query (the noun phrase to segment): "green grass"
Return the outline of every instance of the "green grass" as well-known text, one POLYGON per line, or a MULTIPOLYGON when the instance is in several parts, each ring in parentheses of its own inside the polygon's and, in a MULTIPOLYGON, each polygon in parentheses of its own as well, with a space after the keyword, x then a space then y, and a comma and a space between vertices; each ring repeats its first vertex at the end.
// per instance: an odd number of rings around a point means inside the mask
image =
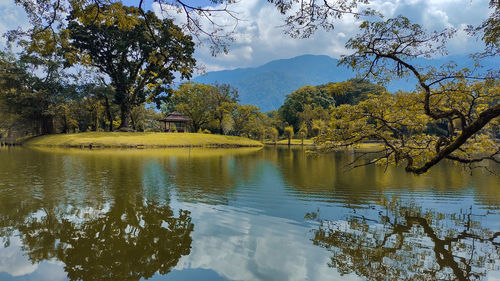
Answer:
POLYGON ((192 133, 167 133, 145 132, 84 132, 86 133, 46 135, 34 138, 29 140, 24 143, 25 146, 46 146, 69 147, 136 147, 140 148, 169 147, 253 147, 262 146, 261 142, 242 137, 192 133))
MULTIPOLYGON (((339 150, 352 149, 350 150, 361 151, 371 151, 383 148, 383 144, 379 143, 359 143, 357 144, 343 148, 339 148, 339 150)), ((312 139, 304 139, 304 146, 313 146, 315 145, 312 139)), ((291 141, 291 145, 301 145, 302 143, 301 139, 292 139, 291 141)), ((286 139, 282 139, 284 140, 280 140, 275 144, 278 145, 288 145, 288 140, 286 139)), ((272 142, 268 140, 269 141, 265 141, 266 146, 267 145, 274 145, 274 142, 272 142)))
POLYGON ((358 150, 362 151, 366 150, 369 151, 382 149, 384 146, 384 144, 380 143, 361 143, 354 145, 351 147, 355 150, 358 150))
POLYGON ((252 147, 218 148, 190 147, 177 147, 155 148, 135 149, 121 148, 117 147, 111 148, 88 149, 60 147, 37 146, 33 146, 28 149, 51 154, 78 155, 87 155, 107 157, 113 157, 117 156, 132 157, 165 158, 163 157, 190 158, 207 158, 224 156, 229 155, 237 155, 252 154, 264 148, 262 147, 252 147))
MULTIPOLYGON (((314 145, 314 143, 312 139, 304 139, 304 145, 306 146, 310 146, 314 145)), ((291 145, 301 145, 302 143, 301 139, 292 139, 291 141, 291 145)), ((286 139, 282 140, 280 140, 275 144, 278 145, 288 145, 288 140, 286 139)), ((268 140, 268 141, 265 142, 266 145, 274 145, 274 142, 268 140)))

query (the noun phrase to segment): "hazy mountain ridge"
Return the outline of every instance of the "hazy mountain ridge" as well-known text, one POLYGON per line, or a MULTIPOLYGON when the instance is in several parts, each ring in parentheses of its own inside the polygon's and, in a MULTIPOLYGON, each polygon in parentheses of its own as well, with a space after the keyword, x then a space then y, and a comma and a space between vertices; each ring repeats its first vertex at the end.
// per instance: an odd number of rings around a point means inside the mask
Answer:
MULTIPOLYGON (((266 111, 277 109, 282 105, 286 95, 305 85, 318 85, 330 82, 339 82, 347 80, 356 76, 355 72, 344 66, 338 66, 338 60, 325 55, 302 55, 295 58, 274 60, 258 67, 246 68, 209 72, 204 75, 193 78, 192 81, 199 83, 211 84, 216 83, 226 83, 230 84, 238 89, 241 103, 255 105, 266 111)), ((454 56, 432 60, 418 59, 419 64, 438 66, 451 60, 455 61, 459 65, 472 67, 473 63, 470 59, 465 56, 454 56)), ((399 79, 386 85, 387 89, 392 92, 399 90, 412 91, 415 87, 416 83, 416 79, 399 79)), ((498 59, 490 61, 486 61, 486 67, 493 67, 498 66, 498 59)))

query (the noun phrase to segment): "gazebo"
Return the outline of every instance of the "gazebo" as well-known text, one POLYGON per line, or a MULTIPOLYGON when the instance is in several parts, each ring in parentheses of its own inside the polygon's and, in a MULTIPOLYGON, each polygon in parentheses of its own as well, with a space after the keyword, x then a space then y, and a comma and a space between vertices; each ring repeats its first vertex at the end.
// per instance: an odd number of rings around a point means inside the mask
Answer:
POLYGON ((172 112, 168 114, 167 114, 165 118, 158 121, 163 122, 164 122, 164 131, 167 132, 174 132, 175 130, 178 132, 187 132, 187 123, 191 122, 190 118, 178 112, 172 112))

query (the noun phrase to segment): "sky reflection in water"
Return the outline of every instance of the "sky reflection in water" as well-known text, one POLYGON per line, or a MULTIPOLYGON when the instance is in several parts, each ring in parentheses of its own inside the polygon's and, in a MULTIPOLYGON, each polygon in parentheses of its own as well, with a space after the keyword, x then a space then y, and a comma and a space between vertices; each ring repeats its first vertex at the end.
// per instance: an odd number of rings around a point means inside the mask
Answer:
POLYGON ((352 153, 342 152, 316 157, 307 156, 302 149, 265 148, 261 149, 216 150, 185 149, 108 151, 17 149, 0 151, 0 237, 3 244, 0 248, 0 280, 136 280, 150 278, 154 280, 349 280, 377 279, 396 280, 405 276, 425 276, 430 279, 455 277, 464 280, 496 280, 500 279, 499 266, 500 237, 494 237, 500 229, 500 178, 480 173, 471 176, 459 167, 443 164, 427 175, 411 176, 394 167, 385 172, 379 167, 364 167, 348 172, 343 165, 353 157, 352 153), (450 239, 451 259, 441 255, 447 251, 436 251, 435 245, 450 239))

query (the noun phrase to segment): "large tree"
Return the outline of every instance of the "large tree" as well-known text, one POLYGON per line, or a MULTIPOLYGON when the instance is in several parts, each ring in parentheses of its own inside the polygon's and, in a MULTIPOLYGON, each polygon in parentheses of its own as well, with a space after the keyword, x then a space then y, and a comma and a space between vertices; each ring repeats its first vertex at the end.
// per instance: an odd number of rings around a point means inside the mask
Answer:
POLYGON ((192 129, 196 132, 204 127, 212 120, 213 114, 212 115, 213 109, 209 96, 213 96, 218 89, 210 85, 201 84, 190 82, 179 85, 181 86, 174 92, 172 99, 166 105, 166 111, 178 111, 191 118, 191 123, 192 129))
POLYGON ((330 106, 335 105, 335 99, 328 92, 323 89, 319 87, 311 86, 305 86, 298 89, 294 92, 286 96, 284 104, 279 108, 279 112, 283 120, 290 125, 294 126, 295 130, 299 129, 301 118, 300 113, 304 112, 307 108, 308 105, 311 110, 315 108, 320 107, 327 110, 330 106))
POLYGON ((219 85, 215 85, 218 91, 211 91, 212 95, 208 97, 212 106, 213 117, 217 124, 217 130, 219 134, 224 134, 223 125, 224 119, 228 117, 235 109, 237 105, 238 99, 238 90, 228 84, 221 84, 219 85))
POLYGON ((181 78, 187 78, 191 76, 195 61, 192 57, 194 46, 190 36, 186 35, 169 19, 159 20, 153 12, 143 13, 137 8, 124 6, 120 3, 102 6, 92 5, 86 8, 85 13, 73 11, 69 17, 70 21, 68 27, 72 50, 67 56, 70 62, 76 61, 90 64, 109 76, 112 85, 115 89, 115 102, 121 106, 121 120, 120 129, 128 130, 131 110, 134 106, 142 104, 146 101, 160 103, 170 92, 169 87, 175 79, 174 73, 179 73, 181 78))
POLYGON ((23 120, 24 126, 32 135, 56 133, 55 120, 61 113, 61 106, 71 98, 75 96, 75 89, 67 75, 63 70, 61 57, 54 53, 43 55, 27 52, 22 53, 19 58, 0 52, 0 101, 7 106, 10 112, 18 115, 23 120))
POLYGON ((357 104, 361 101, 366 100, 370 95, 374 95, 379 94, 385 91, 384 87, 380 85, 372 83, 365 79, 358 78, 354 78, 343 82, 331 83, 326 84, 318 86, 319 88, 324 90, 334 97, 335 101, 335 106, 338 106, 342 104, 357 104))
MULTIPOLYGON (((160 7, 162 17, 173 18, 183 17, 184 21, 180 21, 181 29, 193 36, 201 43, 208 43, 213 53, 227 52, 229 44, 233 38, 233 32, 236 28, 240 20, 247 20, 244 18, 240 18, 240 14, 232 9, 231 5, 238 1, 232 0, 189 1, 183 0, 153 0, 152 2, 160 7)), ((318 28, 333 29, 336 20, 346 15, 359 16, 369 14, 371 10, 365 10, 359 4, 368 4, 369 0, 340 0, 330 1, 308 0, 266 0, 274 5, 285 18, 286 31, 293 36, 308 36, 318 28)), ((68 0, 15 0, 16 4, 24 7, 31 24, 31 28, 24 30, 20 28, 9 32, 9 38, 18 38, 26 35, 31 36, 35 35, 41 31, 55 34, 59 28, 65 25, 65 15, 72 12, 82 15, 88 6, 97 6, 99 13, 105 10, 106 5, 122 3, 122 0, 80 0, 76 1, 68 0)), ((127 1, 127 4, 136 7, 143 15, 146 2, 142 0, 127 1)))
POLYGON ((447 159, 477 167, 484 159, 500 163, 500 146, 495 142, 500 114, 500 88, 497 81, 499 68, 488 70, 460 68, 451 63, 438 68, 426 68, 416 63, 415 58, 446 53, 446 43, 454 34, 453 30, 445 30, 438 32, 426 32, 420 25, 411 23, 407 18, 401 16, 384 21, 365 21, 360 25, 361 32, 347 42, 347 47, 354 50, 353 54, 343 58, 341 62, 361 71, 368 77, 395 77, 412 76, 418 80, 418 87, 416 93, 385 94, 373 97, 357 105, 343 105, 333 110, 332 120, 328 130, 317 140, 326 148, 348 145, 367 140, 380 140, 384 146, 377 156, 362 164, 380 163, 385 164, 403 164, 408 172, 419 174, 424 173, 442 160, 447 159), (439 136, 426 134, 426 130, 430 125, 437 126, 443 123, 447 124, 446 133, 439 136))

